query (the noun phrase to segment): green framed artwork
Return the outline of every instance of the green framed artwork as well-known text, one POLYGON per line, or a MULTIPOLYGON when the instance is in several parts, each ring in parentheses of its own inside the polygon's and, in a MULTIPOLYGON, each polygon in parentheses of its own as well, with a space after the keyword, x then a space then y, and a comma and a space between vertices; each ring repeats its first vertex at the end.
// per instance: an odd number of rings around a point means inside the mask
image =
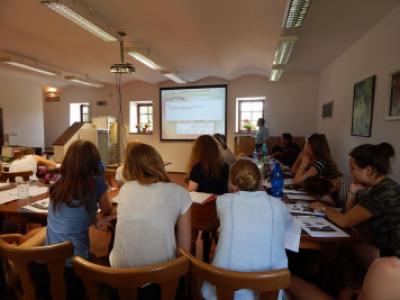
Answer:
POLYGON ((392 73, 391 82, 391 89, 389 106, 388 115, 389 119, 400 119, 400 71, 393 74, 392 73))
POLYGON ((333 116, 333 101, 331 101, 331 102, 323 104, 322 109, 322 118, 329 118, 333 116))
POLYGON ((374 75, 364 80, 359 82, 354 85, 353 104, 352 123, 351 136, 371 137, 373 115, 373 111, 374 97, 376 76, 374 75))

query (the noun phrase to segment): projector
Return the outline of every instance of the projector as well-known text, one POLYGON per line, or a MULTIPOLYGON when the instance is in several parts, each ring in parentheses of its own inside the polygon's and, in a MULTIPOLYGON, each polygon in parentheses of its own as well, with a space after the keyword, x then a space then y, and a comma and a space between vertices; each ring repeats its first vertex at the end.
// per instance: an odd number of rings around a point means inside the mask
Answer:
POLYGON ((121 63, 119 64, 113 64, 110 68, 110 72, 115 73, 124 74, 128 74, 135 73, 135 68, 132 64, 128 63, 121 63))

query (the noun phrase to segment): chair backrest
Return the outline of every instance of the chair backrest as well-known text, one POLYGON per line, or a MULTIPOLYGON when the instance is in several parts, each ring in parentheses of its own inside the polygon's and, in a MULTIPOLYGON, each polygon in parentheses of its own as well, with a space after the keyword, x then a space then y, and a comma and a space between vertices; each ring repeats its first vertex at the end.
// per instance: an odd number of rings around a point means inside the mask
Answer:
POLYGON ((283 289, 288 287, 290 283, 290 273, 287 269, 283 269, 265 272, 241 272, 231 271, 219 268, 203 262, 191 255, 181 250, 180 249, 181 254, 189 259, 190 263, 190 271, 189 276, 191 284, 192 295, 192 299, 198 300, 202 299, 200 292, 200 289, 203 282, 206 281, 215 286, 218 300, 230 300, 234 299, 234 292, 240 289, 250 289, 259 293, 259 300, 276 300, 280 289, 283 289))
POLYGON ((90 300, 105 299, 105 295, 101 294, 101 284, 104 284, 112 288, 117 289, 121 300, 132 299, 137 299, 137 289, 148 283, 155 283, 160 285, 161 289, 161 300, 169 300, 174 299, 179 283, 180 278, 186 274, 189 267, 189 263, 186 257, 179 257, 165 263, 151 265, 139 268, 114 268, 93 264, 80 257, 73 257, 73 266, 75 273, 81 277, 90 300))
POLYGON ((22 171, 20 172, 2 172, 1 174, 0 181, 5 182, 8 180, 10 182, 15 182, 15 178, 19 176, 23 178, 24 181, 29 181, 30 176, 34 174, 33 173, 32 171, 22 171))
POLYGON ((39 262, 46 265, 50 276, 50 291, 53 299, 65 299, 66 293, 64 281, 64 270, 65 260, 73 255, 73 246, 71 242, 65 242, 61 244, 35 247, 28 247, 18 246, 20 239, 20 235, 0 235, 0 256, 5 260, 10 261, 13 265, 21 283, 22 293, 23 294, 21 298, 25 300, 33 300, 37 299, 36 296, 35 287, 28 268, 30 263, 35 262, 39 262))

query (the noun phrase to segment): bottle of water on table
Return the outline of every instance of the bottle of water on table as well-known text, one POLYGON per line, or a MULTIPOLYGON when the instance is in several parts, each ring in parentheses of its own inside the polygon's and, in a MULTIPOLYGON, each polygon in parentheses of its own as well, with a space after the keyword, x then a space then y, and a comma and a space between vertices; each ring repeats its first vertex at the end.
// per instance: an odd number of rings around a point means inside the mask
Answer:
POLYGON ((280 165, 279 163, 275 163, 271 174, 271 181, 272 195, 275 197, 282 197, 283 193, 283 182, 284 182, 282 170, 281 171, 280 165))
POLYGON ((255 147, 253 154, 253 159, 257 164, 258 160, 258 153, 256 148, 255 147))

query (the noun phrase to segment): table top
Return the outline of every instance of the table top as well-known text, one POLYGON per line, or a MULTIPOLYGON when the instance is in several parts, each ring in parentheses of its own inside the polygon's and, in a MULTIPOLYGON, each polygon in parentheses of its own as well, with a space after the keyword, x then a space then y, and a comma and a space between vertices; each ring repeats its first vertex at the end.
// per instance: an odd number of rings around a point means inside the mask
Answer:
MULTIPOLYGON (((0 214, 18 216, 19 219, 25 219, 28 223, 33 221, 45 224, 47 217, 47 213, 38 213, 30 211, 21 210, 22 207, 34 202, 44 199, 49 196, 47 192, 40 195, 31 197, 27 200, 19 200, 17 199, 7 203, 0 205, 0 214)), ((205 230, 217 229, 219 225, 216 212, 216 197, 213 198, 201 204, 193 203, 192 208, 192 227, 196 229, 205 230)), ((332 247, 333 244, 346 243, 351 243, 359 240, 357 233, 353 229, 344 230, 351 236, 344 238, 330 238, 312 237, 303 231, 302 230, 300 246, 301 249, 309 249, 320 250, 328 247, 332 247)), ((110 200, 118 194, 118 189, 114 188, 110 190, 108 193, 110 200)), ((11 186, 12 188, 16 186, 11 186)))

